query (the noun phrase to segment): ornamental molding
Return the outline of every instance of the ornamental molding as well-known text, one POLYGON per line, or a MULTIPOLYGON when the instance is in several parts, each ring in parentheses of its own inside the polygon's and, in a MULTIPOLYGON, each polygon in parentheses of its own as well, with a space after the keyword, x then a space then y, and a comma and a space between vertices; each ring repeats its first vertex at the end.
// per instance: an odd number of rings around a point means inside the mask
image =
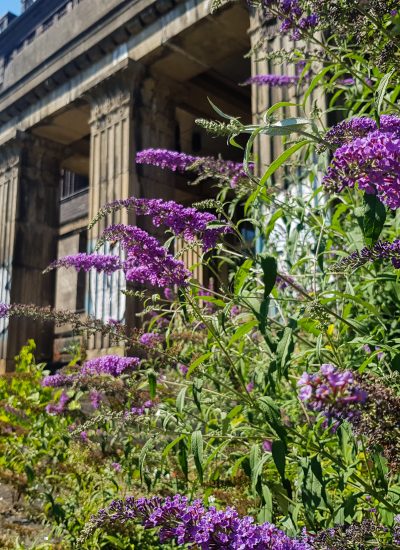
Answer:
POLYGON ((118 73, 108 78, 101 82, 85 95, 91 106, 91 114, 89 122, 93 129, 98 130, 120 122, 130 116, 134 101, 135 91, 138 87, 139 80, 142 72, 141 66, 134 63, 129 65, 118 73))
POLYGON ((11 141, 0 147, 0 176, 4 177, 6 174, 9 178, 16 174, 21 162, 21 157, 22 145, 20 141, 15 139, 11 141))

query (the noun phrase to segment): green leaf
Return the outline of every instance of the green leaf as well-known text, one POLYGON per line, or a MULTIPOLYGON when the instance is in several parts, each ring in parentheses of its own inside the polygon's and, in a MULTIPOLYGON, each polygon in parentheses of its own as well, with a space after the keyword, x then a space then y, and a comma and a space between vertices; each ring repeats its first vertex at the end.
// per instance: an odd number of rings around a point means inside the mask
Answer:
POLYGON ((381 455, 377 453, 373 453, 372 458, 374 465, 374 471, 376 475, 376 480, 383 489, 387 492, 388 486, 388 476, 389 472, 386 459, 381 455))
POLYGON ((179 392, 176 399, 176 408, 180 414, 181 413, 182 413, 184 406, 187 387, 183 387, 179 392))
POLYGON ((377 115, 380 117, 382 104, 390 81, 395 71, 394 67, 390 72, 384 75, 379 84, 376 90, 375 95, 375 106, 377 115))
POLYGON ((271 234, 275 226, 276 221, 280 218, 284 216, 284 212, 283 209, 279 208, 274 213, 271 217, 264 232, 264 241, 267 242, 269 237, 271 234))
POLYGON ((293 145, 284 151, 278 158, 273 161, 267 170, 262 177, 259 183, 260 187, 264 186, 266 183, 276 171, 287 159, 304 146, 312 142, 309 140, 303 140, 293 145))
POLYGON ((226 114, 222 111, 212 102, 210 98, 207 98, 211 106, 216 113, 223 118, 228 119, 226 120, 231 120, 235 119, 236 121, 236 117, 229 115, 226 114))
POLYGON ((260 133, 266 134, 272 136, 285 136, 290 134, 296 132, 303 130, 307 125, 311 124, 310 119, 300 118, 288 118, 269 125, 261 128, 260 133))
POLYGON ((254 319, 240 326, 234 333, 229 341, 228 346, 229 347, 235 342, 240 339, 253 329, 258 323, 259 322, 254 319))
POLYGON ((277 469, 280 476, 283 481, 285 478, 286 458, 285 453, 286 449, 282 441, 278 440, 279 441, 273 441, 272 446, 272 456, 277 469))
POLYGON ((281 440, 284 444, 286 449, 286 431, 282 423, 280 410, 271 397, 267 396, 259 398, 258 403, 264 415, 266 421, 270 426, 275 433, 281 440))
POLYGON ((272 492, 266 484, 262 483, 262 497, 263 505, 259 513, 257 518, 260 523, 268 522, 272 522, 273 512, 273 507, 272 492))
POLYGON ((261 333, 265 336, 266 333, 268 313, 270 300, 268 299, 264 299, 261 304, 259 313, 257 317, 259 324, 259 329, 261 333))
POLYGON ((243 287, 253 264, 253 260, 247 258, 239 268, 235 275, 234 284, 234 295, 238 295, 243 287))
POLYGON ((264 299, 267 299, 271 292, 275 284, 277 275, 277 260, 273 256, 265 255, 260 255, 261 260, 260 261, 263 272, 264 292, 264 299))
POLYGON ((322 509, 329 509, 327 499, 324 479, 323 481, 322 469, 321 465, 316 456, 311 458, 307 457, 301 459, 301 465, 303 472, 303 478, 301 492, 306 515, 309 521, 313 525, 315 525, 315 513, 322 509))
POLYGON ((147 440, 142 449, 139 456, 139 468, 140 476, 143 483, 144 477, 144 466, 147 453, 154 447, 154 439, 152 438, 148 440, 147 440))
POLYGON ((184 475, 186 480, 187 480, 188 476, 188 470, 189 472, 188 463, 187 448, 186 439, 181 439, 178 444, 179 448, 178 455, 178 461, 180 465, 182 471, 184 475))
POLYGON ((201 483, 203 483, 203 439, 201 431, 197 430, 192 433, 191 440, 191 450, 193 455, 196 468, 201 483))
POLYGON ((149 372, 148 375, 148 379, 150 398, 153 399, 156 397, 157 378, 154 372, 149 372))
POLYGON ((270 107, 266 112, 264 116, 265 120, 266 119, 272 115, 275 111, 281 108, 284 108, 294 106, 298 107, 298 104, 286 101, 282 101, 275 104, 270 107))
POLYGON ((196 378, 193 380, 192 389, 192 393, 194 401, 199 411, 201 412, 201 403, 200 398, 203 385, 203 380, 200 378, 196 378))
POLYGON ((264 454, 261 458, 259 458, 252 469, 252 489, 255 493, 257 491, 257 487, 261 478, 262 473, 265 462, 269 459, 268 455, 264 454))
POLYGON ((281 479, 283 487, 285 488, 290 499, 292 496, 292 489, 290 481, 286 477, 285 473, 286 463, 286 445, 280 440, 272 442, 272 456, 277 469, 281 479))
POLYGON ((191 364, 186 375, 186 378, 189 378, 193 371, 201 364, 209 358, 212 354, 211 352, 206 352, 199 357, 194 361, 191 364))
POLYGON ((278 369, 278 373, 279 377, 283 375, 287 372, 288 368, 287 363, 292 352, 294 348, 293 333, 293 329, 289 327, 285 327, 283 335, 278 344, 276 354, 276 360, 278 369))
POLYGON ((164 449, 162 455, 163 458, 166 458, 173 447, 176 446, 179 442, 185 438, 185 434, 184 436, 183 434, 179 436, 167 445, 164 449))
POLYGON ((356 208, 354 212, 364 237, 365 242, 369 247, 377 241, 383 229, 386 218, 386 210, 384 206, 375 195, 365 193, 363 198, 364 202, 363 206, 356 208))
POLYGON ((303 109, 306 104, 307 101, 311 94, 318 84, 329 71, 335 66, 331 65, 330 65, 326 67, 319 73, 313 78, 305 94, 304 93, 303 105, 303 109))

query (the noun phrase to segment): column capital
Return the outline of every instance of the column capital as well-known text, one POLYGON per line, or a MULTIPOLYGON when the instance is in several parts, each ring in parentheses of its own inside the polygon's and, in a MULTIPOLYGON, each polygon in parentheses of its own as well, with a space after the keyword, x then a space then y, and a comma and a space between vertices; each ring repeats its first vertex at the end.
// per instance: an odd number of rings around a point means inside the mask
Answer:
POLYGON ((0 176, 5 174, 15 168, 17 168, 20 162, 21 150, 21 144, 17 139, 13 139, 0 147, 0 176))
POLYGON ((85 96, 91 106, 91 114, 89 122, 93 129, 100 129, 128 117, 134 100, 134 92, 141 77, 143 68, 138 64, 132 62, 118 72, 102 81, 93 88, 85 96))

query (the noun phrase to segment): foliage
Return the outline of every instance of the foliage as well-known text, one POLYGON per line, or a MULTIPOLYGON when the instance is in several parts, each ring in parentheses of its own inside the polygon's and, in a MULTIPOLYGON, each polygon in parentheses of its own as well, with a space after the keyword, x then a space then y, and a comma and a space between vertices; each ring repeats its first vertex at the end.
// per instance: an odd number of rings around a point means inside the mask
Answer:
MULTIPOLYGON (((120 322, 82 321, 80 329, 100 330, 126 345, 129 355, 140 358, 131 370, 92 370, 79 360, 39 387, 43 367, 33 365, 30 346, 19 355, 17 375, 1 381, 1 400, 24 414, 6 413, 0 418, 7 432, 0 466, 31 500, 44 502, 42 513, 65 545, 76 545, 82 527, 92 513, 109 504, 116 494, 142 496, 181 494, 202 499, 205 506, 234 507, 241 515, 252 514, 258 523, 273 523, 305 548, 397 548, 399 543, 400 481, 399 475, 400 349, 398 322, 400 303, 398 235, 400 183, 400 90, 399 53, 400 19, 394 2, 270 0, 255 8, 274 16, 293 42, 291 51, 280 56, 298 67, 297 99, 269 106, 260 122, 248 125, 214 107, 222 122, 199 121, 200 125, 238 148, 237 135, 248 139, 241 164, 157 150, 142 152, 140 162, 183 172, 217 184, 213 197, 191 209, 168 202, 129 198, 105 206, 93 223, 124 207, 151 218, 155 226, 166 226, 164 247, 142 230, 120 225, 106 229, 101 239, 120 243, 125 259, 94 254, 58 260, 54 266, 106 272, 120 271, 127 281, 152 281, 166 289, 125 292, 128 298, 142 299, 145 331, 132 332, 120 322), (282 154, 255 176, 255 145, 261 133, 283 143, 282 154), (173 259, 170 248, 177 235, 196 253, 205 275, 203 281, 190 277, 179 256, 173 259), (63 405, 56 416, 43 411, 52 398, 63 405), (341 119, 348 121, 327 131, 327 127, 341 119)), ((78 543, 101 548, 155 547, 180 544, 173 512, 168 508, 168 524, 159 500, 117 502, 94 518, 78 543), (126 508, 136 512, 127 519, 142 519, 145 530, 109 513, 126 508), (156 502, 157 518, 152 517, 147 502, 156 502), (161 526, 162 544, 150 529, 161 526)), ((15 305, 3 308, 3 315, 42 315, 62 322, 67 314, 15 305)), ((262 31, 256 55, 268 56, 262 31)), ((189 534, 186 540, 212 549, 211 537, 201 544, 189 534)), ((220 515, 202 508, 200 520, 220 515)), ((186 521, 186 510, 179 510, 179 521, 186 521)))

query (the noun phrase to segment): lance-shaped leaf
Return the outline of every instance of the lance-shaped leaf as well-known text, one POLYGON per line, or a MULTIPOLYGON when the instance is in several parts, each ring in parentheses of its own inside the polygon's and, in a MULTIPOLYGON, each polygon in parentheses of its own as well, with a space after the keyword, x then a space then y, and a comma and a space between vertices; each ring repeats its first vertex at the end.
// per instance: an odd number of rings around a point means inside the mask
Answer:
POLYGON ((191 440, 191 449, 195 464, 198 475, 201 483, 203 483, 203 439, 201 431, 197 430, 192 433, 191 440))
POLYGON ((364 205, 355 209, 355 215, 363 234, 365 243, 369 246, 375 243, 378 239, 383 229, 386 218, 386 210, 384 206, 376 196, 371 194, 364 194, 364 205))

